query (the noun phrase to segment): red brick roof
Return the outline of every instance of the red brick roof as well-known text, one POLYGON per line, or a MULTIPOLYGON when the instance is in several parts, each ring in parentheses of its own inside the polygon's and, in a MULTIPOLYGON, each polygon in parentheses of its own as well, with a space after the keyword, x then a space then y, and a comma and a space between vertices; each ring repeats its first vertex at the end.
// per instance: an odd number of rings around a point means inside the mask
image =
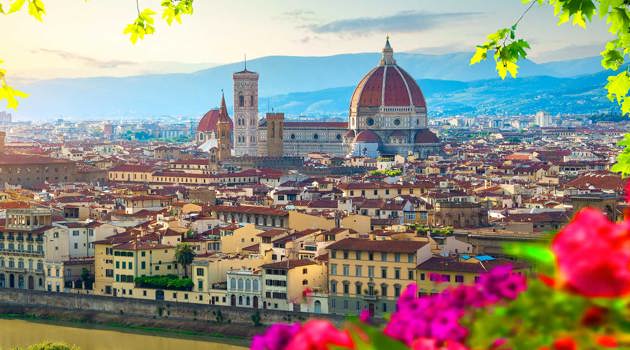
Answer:
POLYGON ((380 252, 414 253, 419 249, 428 244, 427 242, 415 241, 391 240, 373 240, 354 238, 347 238, 327 246, 329 250, 367 251, 380 252))

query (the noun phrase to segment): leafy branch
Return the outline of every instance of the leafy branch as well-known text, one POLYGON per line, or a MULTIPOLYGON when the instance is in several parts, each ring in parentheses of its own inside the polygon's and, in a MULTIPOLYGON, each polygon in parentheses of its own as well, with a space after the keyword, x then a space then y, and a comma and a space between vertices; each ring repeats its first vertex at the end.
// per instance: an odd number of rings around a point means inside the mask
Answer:
MULTIPOLYGON (((496 32, 488 36, 488 40, 483 44, 478 46, 470 61, 471 66, 486 59, 489 50, 493 50, 499 76, 504 79, 509 71, 511 77, 516 77, 518 68, 517 61, 526 57, 526 49, 530 48, 528 42, 522 39, 515 39, 517 26, 520 21, 535 3, 541 6, 548 5, 553 8, 554 14, 558 19, 558 25, 570 22, 585 29, 596 15, 609 25, 609 31, 615 38, 609 41, 601 53, 602 58, 601 63, 602 67, 607 70, 618 71, 626 62, 626 58, 630 51, 630 1, 626 0, 522 0, 530 5, 512 27, 500 29, 496 32)), ((630 75, 628 70, 624 70, 616 75, 608 77, 608 81, 605 87, 608 99, 617 102, 623 115, 630 114, 630 75)), ((619 156, 612 170, 620 173, 624 176, 630 175, 630 138, 627 134, 625 139, 619 145, 626 147, 619 156)))
MULTIPOLYGON (((134 44, 140 39, 144 39, 144 35, 149 35, 155 33, 154 18, 156 12, 149 8, 140 11, 138 0, 136 0, 136 4, 138 15, 134 22, 126 26, 123 33, 130 35, 130 41, 134 44)), ((161 2, 162 12, 162 17, 170 26, 175 21, 182 24, 181 15, 193 15, 193 0, 164 0, 161 2)))
POLYGON ((488 51, 493 50, 496 69, 501 78, 504 80, 509 72, 513 79, 517 76, 519 67, 517 64, 518 60, 526 58, 527 54, 526 50, 530 48, 529 43, 522 39, 516 39, 516 31, 519 23, 529 11, 535 3, 536 0, 531 2, 527 8, 510 28, 503 28, 487 36, 487 40, 484 44, 476 46, 476 51, 470 61, 471 66, 487 59, 488 51))

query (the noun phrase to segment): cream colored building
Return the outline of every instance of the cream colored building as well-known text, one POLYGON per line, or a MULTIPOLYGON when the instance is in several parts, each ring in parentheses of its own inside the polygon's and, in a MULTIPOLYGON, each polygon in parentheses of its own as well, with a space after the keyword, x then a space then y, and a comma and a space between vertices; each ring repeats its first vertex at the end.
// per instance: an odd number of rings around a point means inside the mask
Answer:
POLYGON ((351 314, 358 315, 363 309, 367 310, 372 314, 381 317, 385 314, 394 311, 396 299, 407 285, 416 281, 415 270, 419 261, 423 261, 431 257, 431 248, 427 241, 397 240, 372 240, 353 238, 346 238, 328 246, 329 256, 328 272, 330 301, 329 302, 330 313, 347 315, 351 314))

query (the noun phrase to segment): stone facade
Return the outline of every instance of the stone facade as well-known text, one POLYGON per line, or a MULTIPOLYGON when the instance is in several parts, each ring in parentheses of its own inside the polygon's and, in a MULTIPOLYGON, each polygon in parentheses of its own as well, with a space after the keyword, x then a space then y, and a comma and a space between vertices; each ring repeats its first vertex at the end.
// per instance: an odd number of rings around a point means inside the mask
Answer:
POLYGON ((283 145, 284 113, 269 113, 266 115, 267 125, 266 142, 267 148, 267 152, 266 156, 273 157, 282 157, 284 148, 283 145))
POLYGON ((258 121, 258 81, 259 77, 258 73, 249 71, 245 68, 244 70, 233 74, 234 89, 234 151, 236 156, 253 156, 257 155, 257 144, 258 137, 257 133, 258 121))
POLYGON ((5 228, 0 232, 0 288, 34 289, 43 290, 45 277, 44 268, 44 232, 51 226, 52 214, 49 209, 12 209, 7 211, 5 228))

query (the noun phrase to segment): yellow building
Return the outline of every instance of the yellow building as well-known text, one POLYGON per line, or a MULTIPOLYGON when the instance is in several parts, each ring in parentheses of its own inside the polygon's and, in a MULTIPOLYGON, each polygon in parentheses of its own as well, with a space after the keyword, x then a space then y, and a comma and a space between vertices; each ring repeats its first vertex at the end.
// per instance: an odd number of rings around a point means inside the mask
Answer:
POLYGON ((259 229, 258 230, 254 224, 248 224, 232 231, 223 231, 220 238, 221 244, 221 252, 227 254, 234 253, 232 254, 241 253, 244 248, 261 243, 262 239, 259 235, 265 231, 259 229))
POLYGON ((112 286, 114 296, 133 296, 134 282, 136 277, 145 276, 168 275, 179 275, 179 271, 175 256, 175 247, 154 242, 134 241, 117 245, 112 248, 114 268, 114 281, 112 286))
POLYGON ((418 262, 430 258, 432 254, 429 242, 406 240, 373 240, 354 238, 346 238, 328 246, 329 256, 328 274, 329 304, 330 313, 347 315, 352 314, 358 315, 362 310, 367 309, 370 313, 379 317, 386 313, 394 311, 396 299, 407 285, 416 281, 415 273, 418 262))
MULTIPOLYGON (((287 260, 263 265, 261 266, 262 272, 262 285, 263 309, 269 309, 291 311, 301 311, 301 304, 309 303, 308 294, 316 292, 323 292, 326 288, 326 270, 325 265, 312 260, 287 260)), ((315 305, 314 308, 315 312, 321 313, 322 306, 320 301, 319 306, 315 305)))

